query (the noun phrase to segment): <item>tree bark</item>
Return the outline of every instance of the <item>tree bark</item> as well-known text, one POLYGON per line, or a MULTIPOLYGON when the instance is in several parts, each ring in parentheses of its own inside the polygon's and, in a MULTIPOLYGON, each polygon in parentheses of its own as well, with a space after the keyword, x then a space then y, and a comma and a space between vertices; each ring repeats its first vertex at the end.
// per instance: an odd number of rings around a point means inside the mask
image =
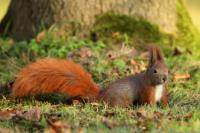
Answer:
POLYGON ((81 24, 81 26, 89 28, 93 25, 97 16, 106 12, 111 11, 118 13, 123 14, 130 16, 138 16, 143 18, 150 22, 158 25, 162 31, 169 33, 174 33, 176 30, 176 21, 177 17, 176 10, 176 0, 12 0, 11 7, 9 12, 10 16, 10 20, 12 21, 12 27, 11 32, 14 37, 20 39, 26 39, 32 37, 40 30, 41 26, 49 27, 53 24, 57 22, 65 20, 68 21, 73 21, 81 24))

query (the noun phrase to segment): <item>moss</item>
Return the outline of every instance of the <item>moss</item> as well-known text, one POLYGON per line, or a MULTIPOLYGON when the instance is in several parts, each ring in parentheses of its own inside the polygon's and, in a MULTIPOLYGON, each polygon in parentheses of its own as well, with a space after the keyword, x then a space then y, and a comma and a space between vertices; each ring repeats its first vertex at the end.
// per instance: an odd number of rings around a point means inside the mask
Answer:
POLYGON ((195 27, 185 6, 183 0, 178 0, 176 1, 177 13, 177 33, 175 34, 167 34, 160 31, 158 26, 154 24, 152 24, 146 20, 145 19, 131 16, 123 15, 116 14, 112 12, 105 13, 104 15, 98 17, 92 31, 97 32, 106 37, 108 37, 112 36, 112 33, 117 32, 128 35, 133 41, 138 40, 140 40, 135 42, 142 44, 149 43, 155 43, 161 46, 167 47, 171 48, 171 46, 180 46, 184 48, 190 48, 192 51, 191 47, 194 47, 196 50, 200 41, 199 35, 200 37, 200 35, 196 27, 195 27))
POLYGON ((93 32, 98 32, 102 34, 107 37, 111 36, 113 32, 117 32, 124 33, 136 39, 137 38, 138 40, 138 38, 144 41, 145 42, 156 42, 160 41, 162 37, 162 33, 160 33, 159 28, 157 25, 152 24, 144 19, 140 18, 132 17, 126 15, 122 15, 116 14, 112 12, 108 12, 98 17, 95 24, 93 28, 93 32))

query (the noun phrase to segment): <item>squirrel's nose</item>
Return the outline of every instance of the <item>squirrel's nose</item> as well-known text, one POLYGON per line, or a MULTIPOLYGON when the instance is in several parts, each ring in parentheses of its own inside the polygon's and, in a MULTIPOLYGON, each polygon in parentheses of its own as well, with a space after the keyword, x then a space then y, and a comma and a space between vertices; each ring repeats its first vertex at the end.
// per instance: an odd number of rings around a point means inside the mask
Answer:
POLYGON ((166 83, 167 77, 165 74, 162 79, 164 83, 165 81, 166 83))

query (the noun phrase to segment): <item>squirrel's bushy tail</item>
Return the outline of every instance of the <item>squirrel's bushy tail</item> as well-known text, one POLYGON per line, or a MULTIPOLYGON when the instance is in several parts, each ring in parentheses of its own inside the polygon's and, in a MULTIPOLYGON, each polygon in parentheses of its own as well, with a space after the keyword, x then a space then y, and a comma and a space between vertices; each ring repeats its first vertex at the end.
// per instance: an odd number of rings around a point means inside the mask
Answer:
POLYGON ((89 73, 88 73, 79 65, 69 60, 60 59, 42 59, 30 64, 25 67, 17 74, 16 79, 13 85, 11 94, 11 98, 19 98, 23 97, 36 95, 46 93, 57 93, 66 94, 70 96, 79 96, 83 98, 86 97, 97 97, 99 93, 99 89, 92 79, 89 73))

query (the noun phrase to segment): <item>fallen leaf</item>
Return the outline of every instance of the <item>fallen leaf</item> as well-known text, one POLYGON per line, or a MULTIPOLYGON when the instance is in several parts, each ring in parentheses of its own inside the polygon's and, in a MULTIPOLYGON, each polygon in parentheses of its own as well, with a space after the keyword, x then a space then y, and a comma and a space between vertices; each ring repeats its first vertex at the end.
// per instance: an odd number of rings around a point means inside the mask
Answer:
POLYGON ((88 48, 84 48, 86 47, 80 49, 82 50, 79 51, 79 55, 81 58, 90 57, 92 56, 92 53, 90 49, 88 48))
POLYGON ((192 113, 188 113, 183 116, 184 120, 188 121, 188 120, 192 118, 193 114, 192 113))
POLYGON ((34 108, 30 110, 22 113, 23 112, 18 112, 17 115, 18 117, 23 118, 27 120, 34 121, 39 121, 41 117, 41 110, 38 108, 34 108))
POLYGON ((136 115, 139 117, 144 118, 147 116, 146 110, 145 112, 144 108, 140 108, 136 111, 136 115))
POLYGON ((69 125, 65 123, 64 123, 61 121, 54 118, 50 118, 52 119, 48 119, 47 122, 49 126, 49 128, 44 132, 47 133, 71 133, 71 129, 69 125))
POLYGON ((173 76, 173 80, 184 79, 189 79, 190 78, 190 74, 188 73, 184 73, 186 74, 174 74, 173 76))
POLYGON ((38 33, 35 39, 37 43, 41 42, 42 40, 45 36, 45 32, 43 30, 42 32, 38 33))
POLYGON ((14 133, 11 129, 5 128, 0 128, 0 133, 14 133))
POLYGON ((17 110, 12 109, 14 110, 8 110, 0 111, 0 120, 9 120, 14 118, 15 117, 22 118, 28 120, 35 121, 39 121, 41 116, 41 112, 40 109, 36 108, 34 108, 28 111, 24 112, 17 110))
POLYGON ((160 112, 156 111, 154 111, 154 118, 162 118, 160 117, 164 116, 164 114, 160 112))
POLYGON ((112 32, 112 36, 111 34, 112 38, 118 38, 120 36, 120 32, 112 32))
POLYGON ((130 61, 131 66, 132 64, 133 66, 138 64, 136 60, 132 59, 130 61))
POLYGON ((0 111, 0 120, 2 121, 9 120, 16 116, 15 110, 6 110, 4 111, 0 111))

